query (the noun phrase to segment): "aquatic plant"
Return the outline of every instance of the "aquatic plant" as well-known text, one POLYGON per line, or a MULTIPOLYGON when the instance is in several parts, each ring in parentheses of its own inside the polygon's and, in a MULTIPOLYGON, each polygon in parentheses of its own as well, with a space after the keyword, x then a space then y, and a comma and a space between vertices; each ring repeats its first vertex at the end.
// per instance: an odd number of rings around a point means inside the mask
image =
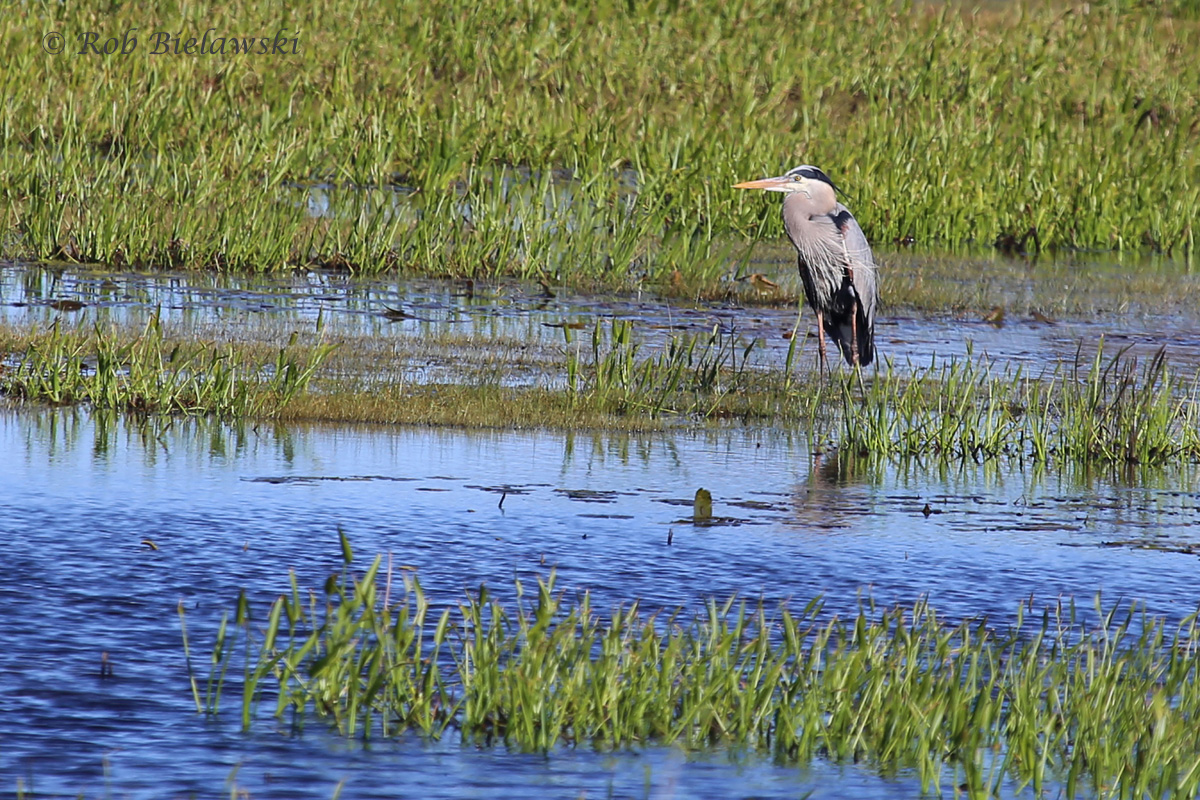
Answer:
POLYGON ((294 349, 295 337, 267 363, 250 363, 244 348, 192 340, 168 341, 157 315, 150 317, 141 332, 131 336, 99 324, 69 327, 57 320, 45 330, 34 329, 20 336, 22 350, 11 355, 11 364, 0 370, 0 395, 51 404, 87 404, 96 408, 151 413, 215 414, 230 417, 276 416, 304 390, 331 349, 321 344, 309 351, 305 359, 294 349))
POLYGON ((672 336, 658 354, 643 356, 631 322, 615 319, 606 327, 597 321, 591 332, 590 360, 582 359, 568 326, 563 328, 566 348, 567 387, 574 397, 585 396, 590 403, 615 414, 638 412, 654 415, 666 412, 701 413, 720 403, 721 397, 732 388, 744 384, 756 340, 742 341, 735 333, 723 331, 716 324, 708 334, 672 336))
POLYGON ((260 700, 274 698, 274 716, 301 728, 309 718, 326 722, 348 736, 397 735, 411 728, 436 738, 453 731, 465 741, 548 753, 562 746, 617 748, 672 743, 692 749, 719 746, 752 748, 790 764, 819 758, 868 763, 885 772, 914 769, 925 791, 937 791, 950 777, 972 796, 999 791, 1003 783, 1040 795, 1054 787, 1065 796, 1192 797, 1200 788, 1200 736, 1193 721, 1200 704, 1200 630, 1195 613, 1175 627, 1127 608, 1097 606, 1089 616, 1070 602, 1035 612, 1021 603, 1014 627, 1002 631, 981 618, 950 623, 925 602, 883 609, 866 601, 852 617, 828 616, 817 599, 798 610, 710 600, 699 616, 645 612, 637 603, 600 616, 585 595, 572 605, 556 588, 554 574, 538 579, 532 599, 518 580, 515 604, 503 604, 482 587, 456 606, 436 611, 414 574, 402 572, 402 588, 393 595, 394 565, 378 555, 364 574, 353 572, 350 545, 342 535, 345 568, 317 591, 301 591, 293 574, 291 591, 275 600, 263 618, 240 596, 233 631, 221 623, 204 700, 193 668, 197 710, 217 715, 222 692, 236 690, 221 680, 242 645, 241 725, 256 725, 260 700))
POLYGON ((852 376, 841 380, 842 406, 840 445, 860 452, 889 456, 920 456, 982 459, 1008 456, 1037 462, 1058 461, 1157 464, 1200 457, 1200 383, 1185 384, 1169 370, 1161 348, 1142 369, 1124 348, 1106 359, 1102 340, 1086 370, 1078 353, 1072 363, 1050 365, 1040 375, 1030 376, 1022 369, 1003 369, 998 376, 987 359, 948 360, 902 373, 890 366, 867 380, 852 376))
POLYGON ((971 458, 976 460, 1005 457, 1019 460, 1159 464, 1182 458, 1200 459, 1200 382, 1185 383, 1168 368, 1162 348, 1143 367, 1123 349, 1107 357, 1102 339, 1089 365, 1082 363, 1081 349, 1072 362, 1054 364, 1033 377, 1020 368, 999 370, 986 358, 953 359, 900 369, 890 362, 878 371, 838 372, 827 378, 809 373, 794 379, 795 336, 782 369, 752 359, 756 343, 716 329, 707 335, 672 335, 658 353, 643 353, 629 323, 614 321, 606 328, 598 322, 592 331, 590 359, 581 359, 567 333, 567 384, 574 400, 617 414, 674 412, 711 419, 729 416, 804 423, 814 438, 859 453, 885 457, 971 458))

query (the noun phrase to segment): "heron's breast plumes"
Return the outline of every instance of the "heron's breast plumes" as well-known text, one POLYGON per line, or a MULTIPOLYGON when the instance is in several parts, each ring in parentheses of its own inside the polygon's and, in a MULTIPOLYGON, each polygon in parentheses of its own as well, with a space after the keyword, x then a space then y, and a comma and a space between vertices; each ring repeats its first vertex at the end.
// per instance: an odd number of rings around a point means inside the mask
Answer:
POLYGON ((797 250, 803 270, 807 269, 817 296, 826 302, 839 288, 847 266, 844 240, 832 218, 828 215, 789 217, 785 205, 785 227, 790 239, 797 250))

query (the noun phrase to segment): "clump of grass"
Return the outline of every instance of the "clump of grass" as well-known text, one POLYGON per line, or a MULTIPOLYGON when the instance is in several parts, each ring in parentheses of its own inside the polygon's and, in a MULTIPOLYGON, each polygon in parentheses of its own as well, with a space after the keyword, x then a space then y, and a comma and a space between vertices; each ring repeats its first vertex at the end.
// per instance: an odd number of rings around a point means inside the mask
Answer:
POLYGON ((393 596, 392 569, 378 555, 363 575, 352 572, 350 546, 342 535, 345 568, 319 591, 301 592, 296 583, 258 619, 242 595, 235 614, 236 635, 222 622, 204 698, 193 677, 197 709, 216 715, 235 650, 243 647, 242 726, 252 727, 260 699, 274 697, 274 715, 300 726, 311 716, 350 736, 396 735, 411 728, 436 738, 453 729, 466 741, 549 753, 561 745, 612 748, 674 743, 693 749, 720 746, 750 747, 787 763, 806 763, 816 758, 869 763, 884 771, 915 769, 925 791, 937 791, 952 772, 972 795, 999 791, 1005 781, 1034 791, 1126 797, 1192 797, 1200 788, 1200 743, 1193 718, 1200 705, 1200 627, 1194 614, 1175 627, 1127 610, 1097 608, 1086 626, 1072 601, 1030 618, 1021 604, 1013 628, 1000 631, 981 618, 950 624, 925 602, 885 610, 865 603, 853 617, 828 617, 817 599, 798 611, 710 600, 700 616, 646 614, 637 603, 602 617, 586 597, 568 605, 551 577, 539 580, 531 603, 518 581, 515 606, 505 606, 483 588, 458 605, 435 614, 416 577, 405 574, 402 591, 393 596))
MULTIPOLYGON (((303 595, 293 575, 291 593, 271 606, 262 641, 244 636, 241 717, 243 729, 250 727, 266 681, 272 681, 278 717, 293 709, 297 724, 302 726, 310 705, 348 735, 380 733, 390 736, 414 728, 439 736, 451 720, 439 672, 439 652, 446 637, 449 613, 445 611, 430 632, 429 607, 417 583, 405 576, 405 597, 391 604, 391 569, 381 595, 377 578, 382 561, 377 557, 365 576, 355 577, 348 571, 353 552, 344 532, 340 538, 347 570, 325 583, 325 603, 318 603, 315 595, 303 595), (277 658, 258 657, 276 651, 277 642, 282 646, 277 658)), ((197 711, 218 714, 234 643, 225 618, 220 625, 203 694, 191 663, 183 605, 178 606, 197 711)), ((247 635, 253 630, 250 606, 243 592, 238 601, 234 621, 247 635)))
POLYGON ((987 360, 954 360, 898 374, 890 364, 868 381, 856 375, 841 379, 842 412, 840 444, 855 451, 885 456, 983 459, 1006 457, 1043 463, 1054 460, 1093 463, 1163 464, 1181 458, 1200 458, 1200 383, 1184 384, 1166 367, 1165 351, 1159 350, 1142 369, 1123 349, 1106 359, 1102 341, 1089 367, 1083 370, 1079 356, 1070 364, 1058 364, 1035 377, 1019 368, 996 376, 987 360))
POLYGON ((151 317, 139 334, 128 336, 99 324, 67 328, 57 320, 45 331, 32 331, 25 337, 23 352, 12 354, 10 364, 0 371, 0 395, 53 404, 87 404, 97 408, 149 413, 213 414, 228 417, 275 416, 306 389, 330 349, 322 345, 312 349, 304 360, 292 347, 294 341, 279 350, 271 362, 252 364, 232 344, 223 346, 195 341, 168 341, 157 316, 151 317))
POLYGON ((613 321, 606 330, 599 322, 592 331, 590 359, 582 359, 567 330, 567 385, 576 401, 616 414, 683 414, 711 419, 729 416, 802 422, 814 436, 853 451, 877 456, 990 459, 1003 457, 1040 462, 1163 464, 1179 458, 1200 458, 1200 383, 1183 384, 1167 367, 1164 350, 1159 350, 1143 368, 1124 349, 1106 358, 1102 340, 1089 366, 1076 359, 1030 377, 1020 368, 996 374, 986 359, 951 360, 899 371, 890 363, 876 373, 840 372, 827 379, 809 374, 794 382, 795 337, 783 368, 753 363, 756 341, 745 342, 716 328, 707 335, 673 335, 658 353, 644 354, 628 322, 613 321))
POLYGON ((1104 364, 1102 345, 1097 351, 1089 371, 1081 375, 1077 356, 1071 382, 1064 383, 1060 405, 1061 427, 1060 450, 1071 458, 1138 463, 1162 463, 1194 449, 1200 432, 1200 417, 1197 412, 1197 389, 1200 384, 1200 375, 1189 387, 1179 385, 1179 379, 1166 368, 1165 349, 1160 348, 1139 373, 1136 360, 1122 358, 1126 350, 1120 351, 1104 364))
POLYGON ((655 415, 665 412, 702 413, 718 406, 726 393, 746 385, 751 356, 758 340, 741 341, 734 333, 725 333, 716 325, 708 334, 671 336, 660 352, 644 357, 630 321, 613 319, 606 328, 599 322, 592 328, 589 359, 583 357, 567 326, 563 328, 566 346, 567 387, 571 393, 615 414, 638 412, 655 415))

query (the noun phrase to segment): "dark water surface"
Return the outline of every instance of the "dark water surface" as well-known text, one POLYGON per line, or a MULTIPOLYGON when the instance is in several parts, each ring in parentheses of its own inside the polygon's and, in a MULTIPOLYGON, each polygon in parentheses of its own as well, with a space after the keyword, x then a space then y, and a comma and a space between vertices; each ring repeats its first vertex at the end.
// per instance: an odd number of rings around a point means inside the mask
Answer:
POLYGON ((478 432, 421 429, 246 426, 191 419, 142 423, 69 410, 0 410, 0 532, 6 545, 0 596, 0 793, 31 786, 39 796, 213 797, 244 788, 251 797, 330 797, 344 779, 343 797, 798 797, 913 797, 921 791, 912 775, 883 779, 864 767, 823 764, 799 770, 729 753, 692 754, 656 747, 614 754, 564 749, 543 757, 408 738, 363 746, 311 726, 297 738, 268 721, 240 734, 234 706, 214 723, 196 716, 187 683, 176 606, 185 603, 193 645, 206 653, 217 623, 243 586, 260 606, 287 587, 290 569, 304 587, 318 587, 341 566, 337 528, 348 531, 363 567, 376 552, 390 552, 397 564, 415 567, 434 603, 452 603, 484 581, 503 595, 514 581, 557 571, 559 587, 571 594, 590 591, 599 610, 640 597, 646 608, 698 608, 707 597, 745 596, 803 604, 819 593, 831 612, 853 612, 864 592, 887 604, 926 596, 948 618, 980 614, 1010 620, 1020 599, 1042 605, 1070 596, 1089 608, 1097 591, 1109 602, 1137 600, 1155 614, 1178 618, 1197 607, 1200 566, 1200 476, 1191 468, 1129 474, 1044 474, 1001 466, 874 465, 810 452, 804 440, 770 429, 724 429, 645 435, 478 432), (687 521, 693 494, 700 486, 712 491, 715 512, 730 524, 699 529, 687 521), (116 678, 99 679, 101 652, 108 652, 116 678))

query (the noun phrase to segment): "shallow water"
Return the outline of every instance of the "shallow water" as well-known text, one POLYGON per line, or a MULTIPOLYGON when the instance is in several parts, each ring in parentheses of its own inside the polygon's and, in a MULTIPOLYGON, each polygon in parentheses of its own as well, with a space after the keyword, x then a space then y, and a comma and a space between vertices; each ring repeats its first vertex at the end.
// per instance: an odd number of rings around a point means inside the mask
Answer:
MULTIPOLYGON (((883 778, 864 766, 779 767, 752 755, 656 748, 612 754, 560 749, 547 758, 408 738, 364 747, 313 727, 295 738, 266 721, 244 736, 232 714, 208 723, 193 713, 175 609, 185 603, 194 646, 203 651, 242 587, 261 606, 287 587, 289 569, 312 588, 341 567, 337 528, 347 530, 362 566, 379 551, 416 570, 434 603, 453 603, 484 582, 500 597, 511 597, 513 582, 557 572, 559 587, 572 595, 588 591, 601 611, 640 598, 646 608, 690 609, 733 594, 801 605, 820 594, 829 613, 852 613, 864 595, 890 605, 926 596, 949 619, 982 614, 1003 625, 1022 600, 1041 607, 1071 597, 1087 610, 1098 591, 1107 603, 1137 601, 1154 614, 1178 619, 1200 604, 1194 584, 1200 543, 1200 469, 1047 474, 1010 465, 881 464, 812 452, 803 437, 773 429, 726 428, 644 435, 483 432, 389 428, 229 426, 201 419, 140 422, 67 410, 0 410, 0 528, 7 541, 6 580, 0 583, 0 794, 21 784, 44 796, 213 796, 235 785, 256 797, 330 797, 345 779, 344 797, 610 796, 615 797, 912 797, 921 791, 911 774, 883 778), (711 490, 719 524, 698 527, 689 520, 693 495, 700 486, 711 490), (100 680, 100 656, 107 652, 117 678, 100 680)), ((514 283, 361 280, 339 273, 301 272, 275 277, 130 272, 0 264, 0 323, 106 322, 140 326, 156 311, 175 329, 224 338, 272 340, 323 323, 332 334, 386 341, 462 333, 486 341, 557 345, 568 323, 584 338, 597 320, 627 319, 650 347, 677 331, 721 330, 759 341, 758 357, 779 366, 785 360, 795 309, 730 303, 683 303, 646 296, 596 297, 514 283)), ((901 367, 971 353, 1029 369, 1088 353, 1101 339, 1146 355, 1165 342, 1173 365, 1200 365, 1200 324, 1194 309, 1122 302, 1122 310, 1048 320, 1013 314, 1000 326, 972 318, 888 312, 877 328, 880 352, 901 367)), ((1015 295, 1033 290, 1031 277, 1004 286, 1015 295)), ((422 366, 430 380, 455 376, 422 366)))
POLYGON ((363 747, 310 726, 302 737, 283 736, 268 723, 243 736, 232 712, 211 723, 196 716, 186 680, 175 605, 185 603, 193 646, 203 650, 243 586, 259 606, 286 588, 290 569, 304 586, 318 587, 341 566, 337 528, 346 529, 363 566, 377 552, 391 552, 396 564, 415 567, 434 603, 452 603, 484 581, 504 597, 516 576, 527 580, 556 568, 559 587, 571 594, 589 590, 599 610, 641 597, 645 608, 697 608, 708 597, 744 596, 802 604, 821 594, 830 613, 853 612, 864 593, 886 604, 926 596, 948 618, 985 614, 1001 624, 1023 599, 1041 607, 1071 596, 1087 608, 1098 591, 1109 602, 1136 600, 1156 614, 1178 619, 1198 605, 1195 546, 1200 546, 1200 475, 1192 468, 1128 474, 1041 474, 1002 466, 898 467, 812 454, 804 440, 770 429, 725 429, 633 436, 340 427, 230 427, 203 419, 139 423, 73 410, 0 411, 0 527, 6 542, 6 578, 0 588, 5 647, 0 652, 0 791, 11 791, 18 778, 42 795, 152 797, 219 794, 228 778, 255 797, 327 797, 346 779, 344 797, 614 796, 625 797, 882 797, 919 795, 913 776, 879 777, 867 768, 824 764, 801 770, 724 752, 690 755, 669 747, 614 754, 564 750, 541 757, 407 738, 363 747), (691 496, 704 486, 726 524, 700 528, 689 522, 691 496), (99 679, 100 653, 107 651, 117 678, 99 679))
MULTIPOLYGON (((271 339, 288 330, 313 330, 318 318, 330 335, 358 337, 378 342, 402 339, 433 340, 444 334, 460 334, 486 341, 506 340, 557 346, 564 342, 564 324, 575 339, 586 339, 597 321, 629 320, 641 342, 654 348, 675 332, 700 333, 716 329, 756 343, 755 363, 779 366, 785 362, 797 316, 795 307, 747 304, 752 298, 740 294, 741 302, 686 302, 649 295, 595 296, 555 288, 551 297, 537 284, 358 278, 338 272, 299 271, 279 276, 252 276, 202 272, 126 272, 71 266, 50 267, 0 263, 0 324, 94 321, 141 325, 155 311, 173 328, 224 338, 271 339), (85 304, 81 309, 61 310, 62 300, 85 304)), ((1160 302, 1158 294, 1121 295, 1129 270, 1099 256, 1094 262, 1047 263, 1028 273, 1007 260, 962 260, 962 270, 945 279, 949 283, 987 283, 992 272, 1015 273, 986 296, 1011 308, 1004 320, 988 323, 982 314, 918 314, 906 309, 882 309, 877 322, 876 339, 879 355, 901 369, 963 356, 985 356, 1001 367, 1036 369, 1081 358, 1088 364, 1102 340, 1109 353, 1128 346, 1130 355, 1146 357, 1165 345, 1171 363, 1189 369, 1200 367, 1200 312, 1191 304, 1160 302), (1015 310, 1031 305, 1035 287, 1053 286, 1077 274, 1092 274, 1101 311, 1053 317, 1015 310)), ((784 286, 798 293, 792 254, 771 251, 771 260, 748 267, 767 269, 784 286)), ((815 329, 811 312, 804 311, 799 330, 809 332, 797 365, 815 364, 815 329)), ((1172 281, 1200 286, 1200 277, 1174 266, 1146 267, 1168 272, 1172 281)), ((453 380, 455 376, 436 369, 413 369, 412 379, 453 380)), ((912 269, 907 256, 888 270, 912 269)))

